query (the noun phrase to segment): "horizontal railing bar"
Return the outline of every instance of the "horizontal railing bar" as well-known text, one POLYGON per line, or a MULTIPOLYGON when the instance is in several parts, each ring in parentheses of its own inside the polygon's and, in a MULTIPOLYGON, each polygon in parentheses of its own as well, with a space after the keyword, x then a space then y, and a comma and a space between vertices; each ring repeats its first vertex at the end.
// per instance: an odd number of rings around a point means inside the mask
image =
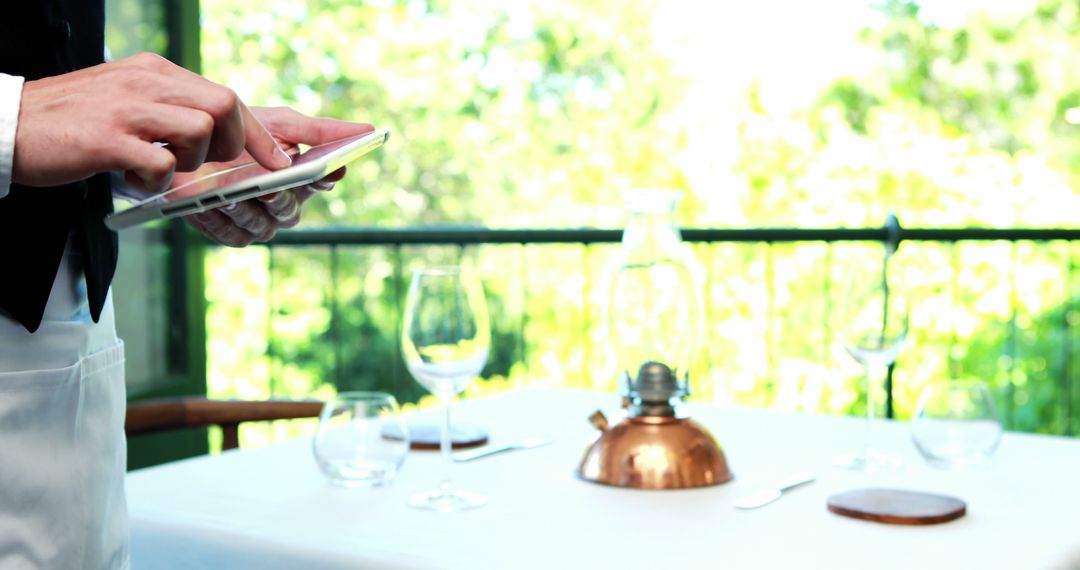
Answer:
MULTIPOLYGON (((497 229, 478 227, 424 227, 395 229, 351 227, 281 231, 269 244, 297 246, 313 245, 409 245, 526 244, 559 243, 569 244, 616 243, 622 239, 622 229, 497 229)), ((843 228, 821 229, 779 228, 728 229, 684 228, 680 231, 685 242, 807 242, 882 241, 892 238, 901 241, 1020 241, 1080 240, 1080 229, 1052 228, 901 228, 897 231, 883 228, 843 228)))
POLYGON ((1025 241, 1080 240, 1080 229, 1054 228, 1000 228, 930 229, 900 229, 901 240, 922 241, 1025 241))

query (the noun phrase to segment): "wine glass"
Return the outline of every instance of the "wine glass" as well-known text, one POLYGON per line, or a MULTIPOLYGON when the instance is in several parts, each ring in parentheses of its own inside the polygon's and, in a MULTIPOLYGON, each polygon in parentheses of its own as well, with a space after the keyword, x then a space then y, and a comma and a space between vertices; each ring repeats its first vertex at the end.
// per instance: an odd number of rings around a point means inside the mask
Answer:
POLYGON ((894 250, 887 246, 884 255, 862 255, 855 253, 848 259, 846 285, 841 303, 841 320, 840 335, 846 352, 863 367, 867 393, 866 412, 867 418, 864 430, 862 449, 837 457, 833 463, 844 468, 863 471, 873 471, 898 467, 898 460, 873 448, 873 430, 875 414, 878 404, 875 397, 876 390, 884 380, 889 366, 894 363, 908 334, 909 320, 909 306, 901 283, 892 267, 894 250))
POLYGON ((383 431, 390 427, 406 434, 404 424, 397 401, 391 394, 380 392, 343 392, 326 402, 320 415, 318 428, 312 444, 312 449, 317 465, 331 483, 342 486, 377 486, 389 483, 399 471, 409 449, 408 437, 393 439, 383 437, 383 431))
POLYGON ((945 469, 963 469, 984 463, 993 455, 1001 439, 1002 428, 990 391, 984 382, 973 380, 952 380, 928 385, 922 392, 911 428, 911 435, 917 449, 930 465, 945 469))
POLYGON ((440 447, 444 468, 442 482, 438 489, 411 497, 408 504, 414 507, 445 512, 459 511, 483 505, 487 501, 483 495, 453 488, 450 475, 451 460, 450 413, 452 401, 481 371, 486 362, 490 347, 490 329, 482 285, 473 271, 461 267, 449 266, 420 269, 413 274, 407 297, 402 336, 402 349, 406 366, 417 381, 440 399, 444 407, 440 447))

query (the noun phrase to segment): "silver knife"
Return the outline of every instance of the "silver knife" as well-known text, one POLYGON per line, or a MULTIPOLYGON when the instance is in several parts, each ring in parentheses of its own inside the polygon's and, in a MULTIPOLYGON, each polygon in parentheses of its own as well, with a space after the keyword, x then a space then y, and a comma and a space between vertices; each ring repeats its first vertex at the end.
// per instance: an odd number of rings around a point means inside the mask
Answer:
POLYGON ((759 492, 737 499, 733 504, 735 508, 742 509, 755 509, 767 505, 780 498, 784 492, 812 482, 816 479, 815 474, 808 472, 801 472, 793 475, 775 487, 763 490, 759 492))
POLYGON ((533 436, 514 442, 501 445, 489 446, 485 446, 480 448, 456 452, 452 454, 453 460, 459 462, 469 461, 513 450, 522 449, 530 449, 551 443, 551 438, 547 436, 533 436))

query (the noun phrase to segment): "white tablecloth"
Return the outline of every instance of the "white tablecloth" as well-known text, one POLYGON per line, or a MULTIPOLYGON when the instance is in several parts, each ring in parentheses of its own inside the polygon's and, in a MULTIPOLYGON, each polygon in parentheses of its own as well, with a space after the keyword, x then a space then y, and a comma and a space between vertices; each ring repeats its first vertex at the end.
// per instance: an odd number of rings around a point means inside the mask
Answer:
POLYGON ((323 568, 590 568, 945 568, 1012 569, 1080 567, 1080 440, 1007 433, 991 464, 978 471, 953 473, 924 466, 911 444, 907 424, 891 423, 876 431, 881 447, 905 460, 904 471, 883 476, 842 471, 829 465, 832 456, 857 445, 863 424, 859 419, 786 414, 691 405, 691 415, 713 432, 724 448, 736 478, 726 485, 695 490, 647 491, 611 488, 580 481, 573 472, 594 432, 585 418, 597 408, 614 404, 613 396, 573 391, 524 391, 460 404, 455 417, 488 427, 494 443, 541 433, 555 435, 556 444, 454 465, 457 486, 485 493, 491 502, 480 510, 451 514, 418 511, 405 506, 408 495, 436 487, 441 473, 436 452, 413 452, 393 485, 372 489, 343 489, 326 484, 311 458, 309 439, 300 439, 265 448, 194 459, 131 473, 127 480, 134 568, 318 569, 323 568), (833 493, 868 486, 885 486, 950 494, 968 501, 968 515, 954 522, 925 527, 895 526, 849 519, 827 512, 824 502, 833 493), (736 511, 732 500, 802 470, 816 471, 819 480, 760 510, 736 511))

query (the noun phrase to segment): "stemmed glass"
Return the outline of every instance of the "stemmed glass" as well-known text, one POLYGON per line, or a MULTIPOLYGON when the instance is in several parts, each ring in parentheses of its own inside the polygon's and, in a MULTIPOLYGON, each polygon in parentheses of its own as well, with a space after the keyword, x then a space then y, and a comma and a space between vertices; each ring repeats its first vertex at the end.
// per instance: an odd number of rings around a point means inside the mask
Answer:
POLYGON ((864 368, 867 398, 866 407, 867 419, 863 435, 864 439, 861 450, 835 458, 834 464, 844 468, 863 471, 871 471, 898 467, 898 460, 873 448, 873 430, 875 414, 878 404, 875 397, 877 389, 886 376, 888 367, 894 363, 908 334, 909 320, 909 309, 904 290, 897 276, 890 266, 893 261, 894 250, 887 246, 883 255, 868 256, 856 254, 852 255, 847 267, 848 274, 840 311, 842 321, 840 333, 845 351, 864 368))
POLYGON ((487 360, 491 342, 488 315, 482 285, 474 272, 462 267, 449 266, 420 269, 414 272, 407 297, 402 335, 402 348, 405 363, 413 377, 443 402, 444 410, 440 447, 445 470, 439 489, 412 496, 407 504, 417 508, 446 512, 465 510, 483 505, 487 499, 482 495, 453 488, 450 475, 451 457, 450 411, 452 401, 481 371, 487 360))

